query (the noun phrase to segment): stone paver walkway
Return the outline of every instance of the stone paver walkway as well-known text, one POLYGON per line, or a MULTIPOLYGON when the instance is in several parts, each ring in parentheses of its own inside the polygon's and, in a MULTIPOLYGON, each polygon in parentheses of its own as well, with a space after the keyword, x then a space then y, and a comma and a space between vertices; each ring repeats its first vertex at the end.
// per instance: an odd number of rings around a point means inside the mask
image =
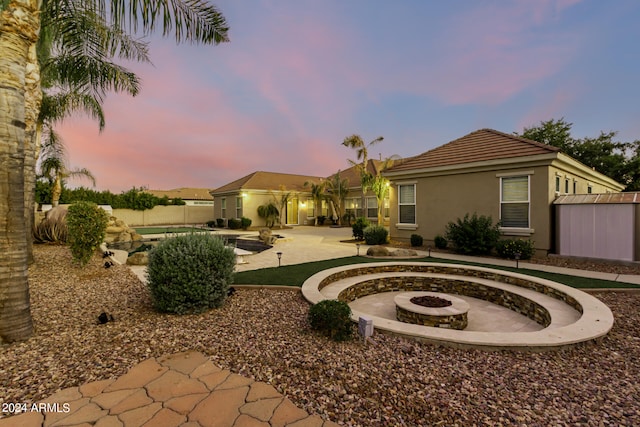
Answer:
POLYGON ((195 351, 148 359, 135 366, 119 378, 89 383, 60 391, 22 414, 0 419, 0 427, 72 426, 123 427, 151 426, 226 427, 333 427, 338 425, 317 415, 311 415, 299 408, 269 385, 220 369, 201 353, 195 351))

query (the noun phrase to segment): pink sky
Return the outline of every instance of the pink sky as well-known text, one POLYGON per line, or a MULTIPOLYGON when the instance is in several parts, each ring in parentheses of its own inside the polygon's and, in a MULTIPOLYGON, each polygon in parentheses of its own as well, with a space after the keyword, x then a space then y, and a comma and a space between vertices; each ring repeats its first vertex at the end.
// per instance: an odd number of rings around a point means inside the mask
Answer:
MULTIPOLYGON (((638 52, 640 3, 630 0, 612 2, 546 0, 449 2, 400 1, 269 1, 237 2, 226 0, 215 2, 229 21, 231 43, 217 46, 175 45, 172 39, 152 39, 151 57, 154 64, 128 64, 143 80, 142 92, 135 98, 110 93, 104 106, 107 122, 105 131, 99 135, 96 124, 81 116, 66 120, 58 129, 66 142, 70 167, 84 167, 95 173, 98 189, 116 192, 142 186, 157 190, 184 187, 216 188, 257 170, 326 176, 349 166, 346 159, 355 156, 341 144, 344 137, 356 133, 368 141, 382 135, 385 139, 371 155, 416 155, 485 126, 509 133, 548 119, 564 117, 574 124, 574 136, 596 136, 601 131, 618 130, 620 140, 638 140, 638 78, 640 66, 638 52)), ((69 181, 69 186, 89 185, 81 181, 69 181)))

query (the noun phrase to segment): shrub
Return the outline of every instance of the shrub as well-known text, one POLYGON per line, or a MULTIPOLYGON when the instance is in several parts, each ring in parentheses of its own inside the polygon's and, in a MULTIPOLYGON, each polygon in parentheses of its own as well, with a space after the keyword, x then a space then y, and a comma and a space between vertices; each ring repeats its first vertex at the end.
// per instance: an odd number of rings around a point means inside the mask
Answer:
POLYGON ((358 217, 352 226, 352 230, 353 236, 356 240, 363 240, 364 238, 364 229, 370 225, 370 222, 364 217, 358 217))
POLYGON ((479 216, 475 213, 470 218, 468 213, 462 220, 459 217, 456 222, 450 222, 446 228, 446 238, 453 243, 456 252, 471 255, 482 255, 490 253, 497 243, 500 237, 499 224, 492 224, 491 216, 479 216))
POLYGON ((222 218, 218 218, 217 217, 216 222, 217 227, 222 228, 224 228, 224 219, 222 218))
POLYGON ((318 215, 317 217, 317 221, 318 225, 324 225, 324 223, 326 220, 326 216, 322 215, 318 215))
POLYGON ((520 252, 520 259, 530 259, 533 255, 535 251, 534 242, 530 240, 510 239, 497 241, 496 250, 499 256, 503 258, 515 259, 515 254, 520 252))
POLYGON ((100 245, 103 242, 108 221, 108 217, 105 211, 92 202, 76 202, 69 207, 66 217, 68 232, 68 240, 73 258, 82 265, 86 265, 92 257, 95 251, 100 245))
POLYGON ((446 249, 448 245, 448 242, 446 238, 440 235, 436 235, 434 239, 434 243, 436 248, 441 249, 446 249))
POLYGON ((242 225, 242 223, 240 219, 229 218, 228 221, 228 228, 231 229, 240 229, 242 225))
POLYGON ((210 220, 205 223, 208 228, 214 228, 216 225, 216 221, 212 220, 210 220))
POLYGON ((148 283, 154 306, 158 311, 181 314, 202 312, 207 309, 221 307, 225 300, 232 282, 235 265, 235 255, 232 248, 226 247, 222 238, 205 233, 193 233, 162 240, 158 246, 150 251, 147 271, 148 283))
POLYGON ((351 222, 356 220, 355 215, 351 212, 346 212, 342 217, 343 225, 346 224, 347 226, 351 226, 352 225, 351 222))
POLYGON ((423 245, 423 237, 420 235, 416 234, 412 234, 410 238, 411 246, 414 247, 419 247, 423 245))
POLYGON ((336 341, 341 341, 351 339, 353 331, 353 325, 350 318, 351 314, 351 310, 348 304, 344 301, 332 300, 324 300, 310 307, 309 312, 308 319, 312 329, 320 331, 330 338, 336 341))
POLYGON ((251 218, 243 217, 240 219, 241 227, 243 230, 247 230, 250 226, 252 222, 251 218))
POLYGON ((367 245, 379 245, 387 243, 388 232, 386 228, 382 226, 378 225, 374 225, 364 228, 363 233, 364 239, 367 245))

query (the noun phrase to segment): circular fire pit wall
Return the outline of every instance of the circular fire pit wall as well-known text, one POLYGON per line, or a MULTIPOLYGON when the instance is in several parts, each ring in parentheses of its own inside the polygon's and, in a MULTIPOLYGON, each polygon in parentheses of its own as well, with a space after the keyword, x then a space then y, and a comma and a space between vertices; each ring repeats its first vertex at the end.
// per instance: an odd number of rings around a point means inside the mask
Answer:
POLYGON ((466 328, 468 323, 467 315, 470 305, 465 301, 452 295, 432 292, 404 292, 395 296, 394 301, 396 305, 396 316, 398 321, 426 326, 462 330, 466 328), (442 298, 451 302, 451 305, 446 307, 427 307, 412 303, 411 299, 415 297, 421 297, 426 296, 442 298))

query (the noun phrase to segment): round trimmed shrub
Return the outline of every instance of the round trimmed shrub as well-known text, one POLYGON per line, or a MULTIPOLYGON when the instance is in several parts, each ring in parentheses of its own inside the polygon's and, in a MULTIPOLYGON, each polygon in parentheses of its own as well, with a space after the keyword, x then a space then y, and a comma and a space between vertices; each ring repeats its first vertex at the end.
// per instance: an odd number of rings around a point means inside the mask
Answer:
POLYGON ((73 258, 82 265, 86 265, 104 240, 108 219, 106 212, 96 204, 91 202, 82 201, 74 203, 68 208, 66 219, 68 234, 68 240, 73 258))
POLYGON ((346 302, 337 300, 324 300, 310 307, 309 312, 308 319, 312 329, 317 330, 335 341, 342 341, 350 339, 353 333, 353 325, 350 318, 351 314, 351 310, 349 306, 346 302))
POLYGON ((363 234, 366 245, 379 245, 387 243, 388 232, 385 227, 378 225, 367 226, 363 231, 363 234))
POLYGON ((496 251, 501 258, 515 259, 515 254, 519 253, 522 260, 530 259, 533 255, 535 251, 534 242, 530 240, 510 239, 499 240, 496 246, 496 251))
POLYGON ((235 254, 232 248, 226 247, 222 238, 205 233, 192 234, 163 239, 157 247, 150 251, 147 272, 148 283, 154 306, 158 311, 178 314, 195 313, 222 306, 226 298, 233 279, 233 273, 235 266, 235 254))
POLYGON ((446 249, 448 245, 448 242, 446 238, 440 235, 436 235, 434 239, 434 243, 436 248, 441 249, 446 249))
POLYGON ((416 234, 412 234, 410 238, 410 242, 412 247, 419 247, 423 245, 423 237, 420 235, 416 234))

